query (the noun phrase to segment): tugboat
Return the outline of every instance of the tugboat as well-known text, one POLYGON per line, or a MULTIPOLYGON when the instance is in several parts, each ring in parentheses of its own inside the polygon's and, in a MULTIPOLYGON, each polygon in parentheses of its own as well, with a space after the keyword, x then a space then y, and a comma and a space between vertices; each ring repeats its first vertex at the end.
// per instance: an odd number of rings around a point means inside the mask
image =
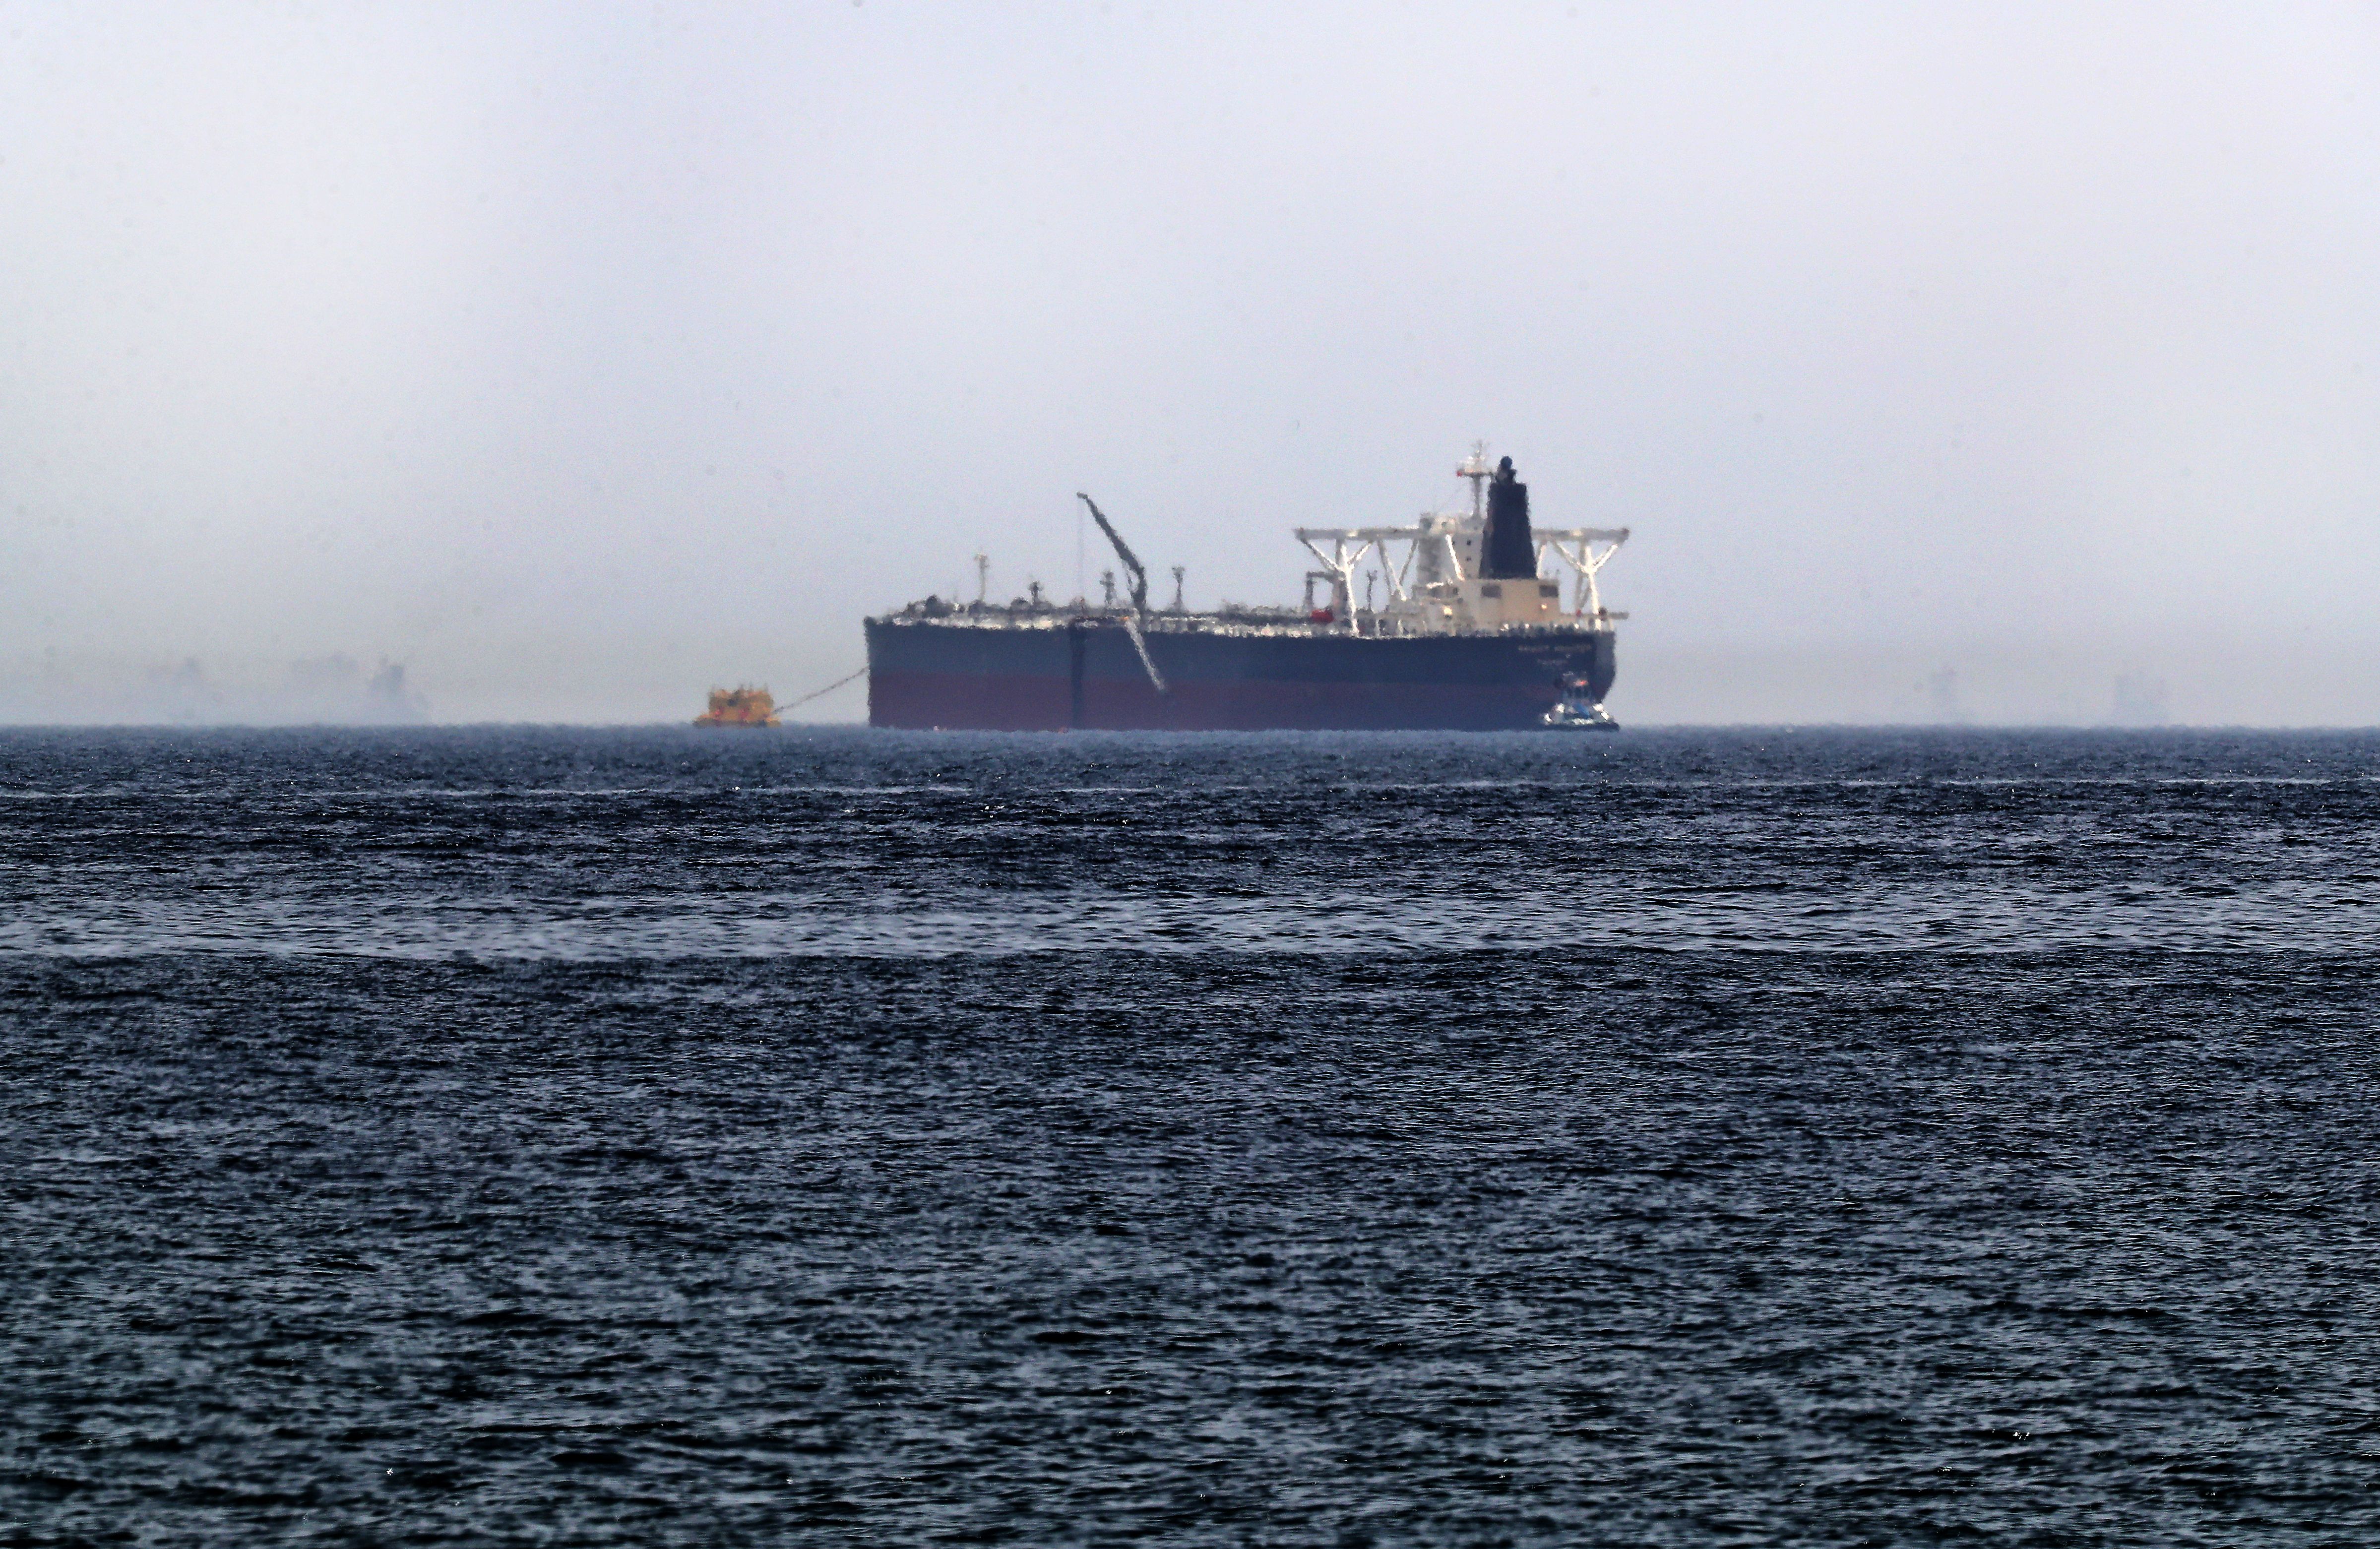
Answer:
POLYGON ((698 728, 738 727, 776 727, 781 724, 771 694, 764 688, 739 686, 732 690, 715 689, 710 692, 708 710, 691 723, 698 728))
POLYGON ((1619 723, 1593 696, 1589 680, 1583 677, 1571 677, 1563 680, 1561 696, 1541 718, 1541 725, 1550 729, 1613 732, 1619 730, 1619 723))

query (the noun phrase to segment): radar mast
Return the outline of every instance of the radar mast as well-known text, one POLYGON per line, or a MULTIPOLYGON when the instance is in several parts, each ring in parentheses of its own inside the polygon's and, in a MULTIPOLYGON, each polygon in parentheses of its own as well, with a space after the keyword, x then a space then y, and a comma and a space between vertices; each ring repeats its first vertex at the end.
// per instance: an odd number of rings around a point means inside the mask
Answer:
POLYGON ((1470 480, 1473 485, 1474 496, 1473 519, 1485 520, 1485 483, 1493 476, 1494 470, 1486 456, 1487 442, 1480 440, 1474 442, 1471 455, 1456 471, 1458 475, 1470 480))

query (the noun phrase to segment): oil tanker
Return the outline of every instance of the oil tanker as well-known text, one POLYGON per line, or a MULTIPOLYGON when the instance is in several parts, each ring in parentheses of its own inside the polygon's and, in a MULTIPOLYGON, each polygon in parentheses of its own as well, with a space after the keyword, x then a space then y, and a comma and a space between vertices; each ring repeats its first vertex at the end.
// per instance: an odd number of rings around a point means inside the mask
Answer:
POLYGON ((1455 472, 1471 484, 1469 511, 1425 514, 1413 526, 1294 529, 1319 566, 1306 572, 1304 605, 1186 611, 1177 565, 1172 607, 1150 608, 1144 565, 1094 501, 1080 495, 1129 576, 1129 595, 1118 595, 1114 571, 1103 574, 1104 600, 1052 603, 1038 587, 1011 602, 923 600, 866 621, 870 725, 897 728, 1006 730, 1510 729, 1615 725, 1601 706, 1616 673, 1614 623, 1627 616, 1603 607, 1597 575, 1628 537, 1628 529, 1532 527, 1528 494, 1508 457, 1490 467, 1482 444, 1455 472))

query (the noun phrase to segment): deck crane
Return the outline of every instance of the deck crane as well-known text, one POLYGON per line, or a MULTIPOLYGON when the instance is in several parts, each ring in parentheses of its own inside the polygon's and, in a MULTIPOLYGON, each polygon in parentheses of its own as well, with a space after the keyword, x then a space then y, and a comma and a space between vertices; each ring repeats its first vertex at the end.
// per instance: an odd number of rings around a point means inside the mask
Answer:
POLYGON ((1093 518, 1116 551, 1132 581, 1131 593, 1133 611, 1124 618, 1126 629, 1152 684, 1160 696, 1170 692, 1148 650, 1143 631, 1147 614, 1148 575, 1140 561, 1089 495, 1078 491, 1078 497, 1087 507, 1093 518))

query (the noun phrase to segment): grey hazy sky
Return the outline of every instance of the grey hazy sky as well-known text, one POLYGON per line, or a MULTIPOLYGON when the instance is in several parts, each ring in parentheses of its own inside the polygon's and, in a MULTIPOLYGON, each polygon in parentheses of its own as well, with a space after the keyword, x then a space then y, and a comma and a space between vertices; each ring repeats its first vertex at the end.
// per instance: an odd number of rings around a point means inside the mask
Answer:
POLYGON ((1607 595, 1628 611, 1615 709, 1633 719, 2103 718, 2120 673, 2182 719, 2380 721, 2380 13, 2352 6, 966 6, 840 0, 765 6, 0 6, 0 712, 136 705, 146 674, 195 657, 213 681, 270 685, 298 659, 400 660, 442 718, 679 719, 713 682, 767 680, 785 698, 859 665, 862 613, 971 583, 973 551, 991 553, 995 591, 1075 587, 1077 488, 1094 491, 1153 564, 1186 563, 1193 599, 1289 600, 1304 567, 1293 524, 1396 520, 1460 497, 1450 471, 1475 436, 1516 458, 1544 522, 1631 525, 1607 595))

